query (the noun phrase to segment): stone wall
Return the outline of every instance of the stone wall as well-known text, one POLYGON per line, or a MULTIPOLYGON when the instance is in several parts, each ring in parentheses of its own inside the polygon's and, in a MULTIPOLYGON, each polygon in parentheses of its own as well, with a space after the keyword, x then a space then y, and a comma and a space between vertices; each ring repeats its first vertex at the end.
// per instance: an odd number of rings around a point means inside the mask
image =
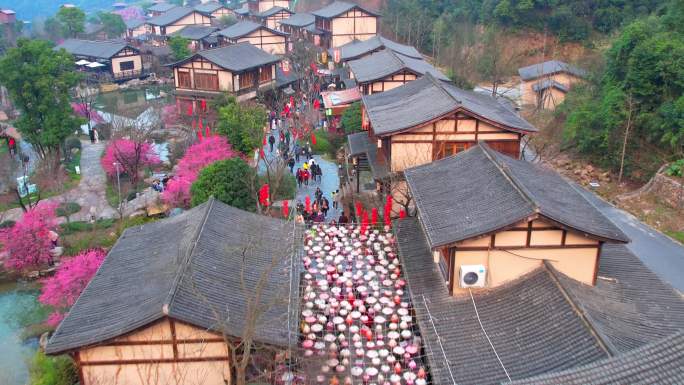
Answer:
POLYGON ((619 200, 627 200, 640 197, 645 194, 655 195, 673 208, 684 209, 684 179, 680 178, 671 177, 664 174, 664 171, 667 165, 665 165, 660 168, 656 174, 646 185, 635 191, 624 194, 618 197, 619 200))

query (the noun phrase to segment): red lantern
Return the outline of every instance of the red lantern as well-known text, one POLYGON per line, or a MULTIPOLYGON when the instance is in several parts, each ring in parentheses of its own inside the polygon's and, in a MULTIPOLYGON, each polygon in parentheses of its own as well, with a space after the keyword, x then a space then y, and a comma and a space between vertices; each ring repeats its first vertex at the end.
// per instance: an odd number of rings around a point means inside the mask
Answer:
POLYGON ((289 204, 287 200, 285 200, 284 202, 283 200, 282 213, 284 218, 288 218, 289 216, 289 208, 288 204, 289 204))

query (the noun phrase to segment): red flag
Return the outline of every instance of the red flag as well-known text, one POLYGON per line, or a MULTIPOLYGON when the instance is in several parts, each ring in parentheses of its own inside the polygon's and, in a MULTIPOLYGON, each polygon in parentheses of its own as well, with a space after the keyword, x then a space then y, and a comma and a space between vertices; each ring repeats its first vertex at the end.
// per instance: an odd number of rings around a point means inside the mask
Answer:
POLYGON ((402 219, 406 217, 406 213, 402 208, 399 212, 399 216, 401 220, 402 219))
POLYGON ((311 200, 310 196, 307 195, 305 198, 305 211, 309 213, 311 212, 311 200))
POLYGON ((205 110, 206 112, 207 106, 206 100, 202 99, 201 102, 201 108, 204 112, 205 110))
POLYGON ((391 205, 389 202, 385 204, 385 206, 383 216, 384 225, 391 226, 391 205))
POLYGON ((211 134, 210 126, 207 123, 205 130, 205 137, 209 137, 211 134))
POLYGON ((374 227, 377 223, 378 216, 378 212, 377 208, 373 207, 371 211, 371 223, 374 227))
POLYGON ((355 204, 357 220, 360 220, 362 215, 363 207, 361 203, 362 202, 356 201, 355 204))
POLYGON ((289 211, 288 202, 286 199, 284 202, 283 200, 282 213, 284 218, 288 218, 289 216, 289 211))
POLYGON ((314 133, 311 134, 311 139, 312 145, 316 145, 316 137, 314 133))
POLYGON ((202 141, 203 139, 202 131, 201 130, 197 130, 197 134, 198 140, 202 141))
POLYGON ((259 151, 260 158, 265 159, 265 154, 263 148, 260 148, 259 151))
POLYGON ((191 102, 188 106, 187 110, 187 114, 188 116, 192 116, 193 114, 193 110, 191 102))
POLYGON ((197 120, 199 121, 198 125, 199 129, 202 130, 203 128, 203 123, 201 118, 197 120))

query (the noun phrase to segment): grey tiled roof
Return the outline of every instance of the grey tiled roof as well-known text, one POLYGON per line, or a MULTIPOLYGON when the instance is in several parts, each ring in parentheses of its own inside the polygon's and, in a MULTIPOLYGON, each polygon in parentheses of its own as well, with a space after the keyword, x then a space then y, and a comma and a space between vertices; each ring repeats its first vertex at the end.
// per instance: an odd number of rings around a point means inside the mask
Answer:
POLYGON ((271 29, 261 24, 253 22, 254 21, 245 20, 237 23, 231 26, 219 31, 218 34, 227 38, 232 39, 237 39, 241 37, 245 36, 261 28, 265 29, 277 35, 287 36, 287 34, 283 32, 271 29))
POLYGON ((246 16, 250 14, 250 13, 247 2, 241 6, 241 7, 234 10, 235 13, 244 16, 246 16))
POLYGON ((376 36, 363 41, 355 40, 340 47, 339 46, 341 61, 346 61, 353 60, 365 55, 384 49, 388 49, 400 54, 417 59, 422 59, 423 57, 417 49, 411 46, 401 44, 393 41, 381 36, 376 36))
POLYGON ((147 21, 147 23, 158 26, 166 26, 172 24, 182 18, 196 11, 194 9, 186 7, 175 7, 158 16, 152 18, 147 21))
POLYGON ((276 87, 281 88, 292 84, 296 82, 300 78, 296 72, 297 71, 291 71, 287 75, 283 70, 279 64, 276 68, 276 87))
POLYGON ((290 14, 293 14, 293 12, 286 8, 284 8, 279 6, 275 6, 271 8, 260 13, 253 15, 259 18, 266 18, 270 16, 272 16, 282 11, 284 11, 290 14))
POLYGON ((176 5, 168 3, 158 3, 148 8, 148 11, 155 12, 166 12, 172 9, 177 7, 176 5))
POLYGON ((374 142, 368 136, 367 132, 361 132, 359 133, 351 134, 346 137, 349 145, 350 156, 365 155, 369 165, 372 175, 375 180, 381 180, 386 178, 391 174, 386 159, 380 154, 378 154, 377 148, 374 142))
POLYGON ((562 61, 554 60, 544 62, 524 67, 518 69, 519 74, 523 80, 528 80, 561 72, 566 72, 581 77, 586 75, 585 71, 562 61))
POLYGON ((146 21, 145 20, 135 19, 130 19, 124 21, 128 29, 133 29, 138 27, 146 23, 146 21))
POLYGON ((665 385, 679 385, 684 384, 684 334, 678 333, 625 354, 597 361, 584 366, 555 373, 545 374, 517 381, 506 383, 512 385, 585 385, 590 384, 613 385, 648 385, 652 384, 665 385))
POLYGON ((218 28, 210 26, 196 25, 188 25, 177 31, 169 35, 172 36, 180 36, 192 40, 200 40, 207 37, 214 32, 218 30, 218 28))
POLYGON ((221 67, 233 72, 240 72, 268 64, 279 62, 279 58, 258 48, 246 41, 241 43, 233 44, 223 47, 200 51, 190 57, 178 62, 167 65, 170 66, 175 66, 192 60, 198 56, 202 57, 221 67))
POLYGON ((118 41, 99 41, 75 39, 67 39, 61 44, 55 47, 55 49, 63 49, 75 56, 85 56, 103 59, 109 59, 125 48, 128 47, 136 51, 138 50, 129 46, 126 42, 118 41))
POLYGON ((494 98, 471 91, 462 90, 450 84, 438 80, 428 74, 420 78, 385 92, 363 96, 363 101, 375 134, 381 136, 393 134, 425 123, 461 109, 467 110, 486 119, 504 126, 511 130, 526 133, 538 131, 535 127, 494 98))
MULTIPOLYGON (((485 292, 473 293, 479 316, 505 368, 514 380, 591 363, 607 356, 566 299, 547 271, 543 267, 506 285, 485 292)), ((416 317, 434 384, 497 384, 507 380, 507 376, 482 331, 470 296, 450 297, 438 266, 433 261, 426 239, 416 218, 406 218, 396 222, 398 247, 416 317)))
POLYGON ((216 2, 213 1, 202 4, 199 4, 194 7, 194 9, 201 13, 208 14, 210 14, 220 9, 226 7, 216 2))
MULTIPOLYGON (((623 353, 657 341, 664 337, 684 330, 684 300, 672 287, 665 283, 645 266, 638 257, 631 253, 625 246, 604 244, 601 255, 598 280, 595 287, 584 285, 558 272, 559 280, 570 296, 592 324, 613 353, 623 353)), ((681 368, 684 370, 684 360, 681 368)))
POLYGON ((368 9, 360 5, 352 3, 341 1, 335 1, 329 5, 317 10, 312 12, 313 15, 324 18, 332 18, 340 15, 356 7, 364 11, 369 14, 378 16, 380 15, 376 12, 368 9))
POLYGON ((405 56, 388 49, 384 49, 357 60, 350 61, 348 64, 350 69, 358 83, 366 83, 382 79, 404 70, 408 70, 420 76, 429 73, 439 80, 447 81, 450 79, 429 63, 423 59, 416 59, 405 56))
POLYGON ((267 277, 263 304, 274 303, 259 321, 256 337, 260 342, 282 346, 290 344, 290 338, 297 329, 297 321, 289 311, 288 302, 297 301, 297 272, 290 273, 291 256, 295 249, 289 247, 295 238, 295 230, 292 224, 276 219, 246 212, 212 200, 180 215, 152 223, 127 229, 109 253, 102 265, 47 344, 46 353, 55 354, 103 342, 125 334, 167 316, 200 327, 234 336, 241 336, 246 316, 247 302, 260 279, 267 277), (271 262, 274 255, 279 258, 275 266, 271 262))
POLYGON ((308 13, 296 13, 285 19, 279 21, 280 24, 289 25, 295 27, 303 27, 311 25, 315 23, 315 18, 312 14, 308 13))
POLYGON ((405 170, 404 175, 415 201, 420 219, 424 226, 431 248, 441 246, 492 232, 538 214, 573 229, 607 241, 616 242, 628 242, 628 238, 618 228, 556 172, 525 161, 516 160, 491 149, 484 143, 480 143, 466 151, 428 164, 405 170))
POLYGON ((570 90, 566 86, 554 80, 550 79, 543 79, 543 80, 532 85, 532 90, 536 92, 546 89, 551 88, 556 88, 564 92, 568 92, 570 90))

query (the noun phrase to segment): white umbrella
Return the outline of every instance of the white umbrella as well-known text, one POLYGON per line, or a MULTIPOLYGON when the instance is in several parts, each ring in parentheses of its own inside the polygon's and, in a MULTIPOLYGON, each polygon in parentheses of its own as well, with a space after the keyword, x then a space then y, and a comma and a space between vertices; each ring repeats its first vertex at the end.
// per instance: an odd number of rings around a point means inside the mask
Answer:
POLYGON ((106 65, 97 62, 93 62, 87 65, 86 66, 90 68, 96 68, 105 66, 106 65))
POLYGON ((82 59, 74 63, 77 65, 80 66, 88 65, 92 63, 86 60, 82 59))

